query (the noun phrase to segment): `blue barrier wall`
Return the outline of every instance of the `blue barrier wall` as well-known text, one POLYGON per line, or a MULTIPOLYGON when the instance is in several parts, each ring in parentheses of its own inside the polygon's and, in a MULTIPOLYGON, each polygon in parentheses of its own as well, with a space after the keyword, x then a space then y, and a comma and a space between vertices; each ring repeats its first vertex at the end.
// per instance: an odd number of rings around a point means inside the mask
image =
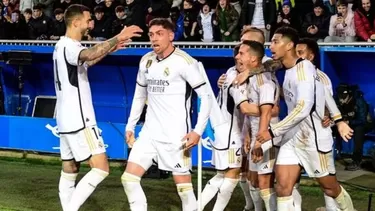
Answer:
MULTIPOLYGON (((18 97, 16 67, 1 63, 2 70, 1 79, 4 88, 6 105, 6 116, 0 117, 0 124, 5 132, 0 133, 0 147, 31 150, 47 152, 58 153, 58 135, 53 131, 56 125, 54 119, 30 118, 35 97, 39 95, 55 95, 54 90, 52 63, 52 56, 53 46, 19 46, 5 45, 0 47, 0 52, 5 52, 9 50, 31 50, 33 54, 33 65, 24 68, 24 89, 22 97, 23 112, 21 117, 13 116, 16 112, 18 97)), ((95 66, 89 69, 89 76, 97 119, 99 126, 102 131, 106 143, 109 157, 115 159, 127 159, 127 148, 124 142, 123 133, 126 121, 130 110, 139 60, 149 49, 131 48, 111 55, 95 66)), ((330 76, 335 87, 341 82, 347 82, 359 85, 365 93, 365 97, 371 105, 375 105, 375 95, 372 91, 375 85, 372 81, 374 74, 370 63, 375 57, 375 50, 371 48, 333 47, 321 47, 322 69, 330 76)), ((185 49, 191 55, 204 64, 214 92, 217 93, 216 81, 220 75, 233 65, 232 49, 185 49)), ((204 154, 203 156, 204 166, 210 166, 210 159, 211 155, 207 137, 203 137, 204 154)), ((348 144, 343 146, 349 154, 352 147, 348 144)), ((374 142, 368 142, 365 147, 367 151, 372 146, 374 142)), ((278 72, 278 78, 282 84, 283 72, 278 72)), ((194 148, 193 155, 193 164, 196 165, 196 152, 194 148)), ((286 110, 284 105, 281 116, 285 116, 286 110)), ((141 129, 139 125, 137 132, 141 129)))

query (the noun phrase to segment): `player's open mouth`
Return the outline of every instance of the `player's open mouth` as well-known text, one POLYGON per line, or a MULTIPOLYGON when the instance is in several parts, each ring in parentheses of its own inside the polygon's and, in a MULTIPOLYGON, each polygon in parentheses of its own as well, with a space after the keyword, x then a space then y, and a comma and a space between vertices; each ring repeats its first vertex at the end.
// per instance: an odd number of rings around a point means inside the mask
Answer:
POLYGON ((161 47, 157 44, 153 44, 153 48, 158 48, 161 47))

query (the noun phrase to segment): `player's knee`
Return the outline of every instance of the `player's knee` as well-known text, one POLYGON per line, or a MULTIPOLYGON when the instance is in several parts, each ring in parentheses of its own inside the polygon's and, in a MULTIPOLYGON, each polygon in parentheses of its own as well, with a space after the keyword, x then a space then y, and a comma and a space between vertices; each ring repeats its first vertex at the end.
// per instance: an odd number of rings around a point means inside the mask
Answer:
POLYGON ((227 170, 225 173, 225 177, 227 178, 238 179, 240 174, 241 169, 239 168, 234 168, 227 170))
POLYGON ((75 162, 74 160, 70 161, 63 161, 63 165, 62 166, 63 172, 70 174, 74 173, 78 173, 80 168, 80 164, 75 162))
POLYGON ((126 193, 131 192, 131 191, 135 184, 136 185, 140 184, 141 179, 142 178, 135 175, 125 172, 124 172, 121 177, 121 181, 124 187, 126 193))
POLYGON ((286 182, 282 182, 278 181, 276 184, 276 192, 278 197, 284 197, 292 195, 294 184, 290 184, 286 182))
POLYGON ((340 194, 341 190, 340 186, 337 182, 337 185, 335 184, 328 185, 324 187, 322 187, 323 192, 328 196, 333 197, 331 198, 335 198, 340 194))

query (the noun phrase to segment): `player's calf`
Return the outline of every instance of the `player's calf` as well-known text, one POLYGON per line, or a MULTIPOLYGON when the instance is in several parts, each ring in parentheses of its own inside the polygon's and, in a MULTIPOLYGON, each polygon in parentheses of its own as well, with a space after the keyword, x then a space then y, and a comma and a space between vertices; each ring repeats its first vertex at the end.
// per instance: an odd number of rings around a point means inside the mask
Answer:
POLYGON ((202 192, 202 210, 204 210, 204 208, 212 199, 217 193, 219 190, 224 181, 224 172, 220 171, 218 171, 217 174, 208 181, 202 192))
POLYGON ((274 187, 274 174, 272 173, 268 173, 270 174, 258 174, 258 178, 260 191, 260 195, 263 201, 264 201, 265 207, 267 211, 275 211, 277 207, 276 198, 276 193, 273 187, 274 187))
POLYGON ((247 174, 246 172, 242 172, 240 175, 240 186, 244 194, 246 204, 244 210, 246 211, 254 208, 253 201, 251 197, 250 192, 249 184, 247 178, 247 174))
POLYGON ((354 209, 352 201, 350 196, 346 191, 338 182, 335 175, 328 175, 330 176, 325 176, 317 179, 321 187, 326 195, 335 199, 339 209, 342 211, 354 211, 354 209))
POLYGON ((258 172, 253 171, 249 171, 248 174, 250 178, 249 184, 250 190, 250 194, 252 198, 254 206, 254 210, 257 211, 262 211, 263 209, 263 204, 264 204, 260 194, 259 184, 258 179, 258 172))
POLYGON ((199 208, 198 207, 197 201, 194 193, 193 186, 191 181, 191 177, 190 172, 183 173, 177 172, 173 172, 173 177, 176 184, 178 195, 179 195, 182 202, 182 211, 195 211, 199 208))
POLYGON ((141 166, 137 164, 132 162, 128 162, 127 166, 125 171, 121 177, 121 182, 124 188, 124 190, 126 194, 130 208, 133 211, 147 211, 147 200, 144 192, 142 188, 140 183, 141 179, 145 172, 145 169, 141 166))
POLYGON ((69 202, 70 202, 73 193, 75 189, 75 185, 77 176, 79 171, 79 163, 77 163, 73 160, 69 160, 71 161, 63 161, 63 170, 62 168, 59 184, 59 196, 63 211, 68 211, 69 202))
POLYGON ((226 207, 232 195, 233 191, 237 185, 240 172, 240 168, 231 168, 233 169, 228 169, 225 173, 223 181, 219 189, 218 196, 217 194, 217 199, 214 206, 213 211, 223 211, 226 207))

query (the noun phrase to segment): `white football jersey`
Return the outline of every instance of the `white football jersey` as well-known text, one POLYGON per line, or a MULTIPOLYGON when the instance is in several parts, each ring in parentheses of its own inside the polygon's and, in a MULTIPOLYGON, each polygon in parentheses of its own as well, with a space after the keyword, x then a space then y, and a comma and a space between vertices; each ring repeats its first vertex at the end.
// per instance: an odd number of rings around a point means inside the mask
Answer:
MULTIPOLYGON (((280 93, 280 87, 277 79, 275 75, 271 73, 267 72, 250 77, 247 89, 248 91, 248 98, 250 104, 254 104, 260 107, 261 106, 267 104, 275 105, 278 104, 280 93)), ((250 124, 252 138, 254 141, 256 136, 259 130, 260 117, 254 116, 248 116, 250 124)), ((279 119, 276 117, 272 117, 271 120, 272 123, 277 123, 279 119)))
MULTIPOLYGON (((192 90, 200 87, 206 84, 205 80, 199 71, 198 62, 185 52, 175 47, 174 52, 162 60, 158 60, 157 56, 154 52, 150 52, 143 57, 140 63, 140 67, 137 77, 137 85, 147 88, 147 101, 148 105, 146 115, 146 119, 141 132, 147 131, 156 140, 163 142, 177 142, 181 143, 183 137, 191 131, 191 122, 190 118, 192 90)), ((132 130, 136 122, 136 117, 131 115, 128 122, 127 130, 132 130)), ((203 131, 206 125, 201 125, 199 130, 203 131)))
POLYGON ((55 46, 53 54, 54 72, 54 79, 57 102, 56 104, 57 108, 57 113, 56 118, 58 129, 60 134, 77 132, 89 126, 96 125, 95 115, 92 100, 90 86, 87 73, 87 65, 79 60, 79 55, 85 48, 80 42, 67 37, 62 37, 55 46))
POLYGON ((315 66, 309 61, 300 59, 295 66, 286 70, 283 86, 284 97, 288 110, 288 115, 282 120, 279 123, 271 125, 272 132, 276 137, 288 133, 288 135, 292 137, 298 147, 313 149, 323 152, 327 152, 331 150, 333 141, 332 136, 329 132, 330 128, 323 128, 321 121, 322 121, 322 115, 324 115, 325 103, 323 96, 325 95, 324 86, 320 81, 315 66))
POLYGON ((218 97, 218 103, 220 107, 222 113, 226 121, 230 122, 229 135, 228 139, 224 139, 227 143, 217 143, 217 140, 215 140, 214 147, 220 150, 225 150, 229 149, 231 144, 235 145, 239 145, 242 141, 242 131, 243 121, 244 116, 241 112, 237 107, 231 93, 233 79, 234 80, 238 74, 238 72, 235 67, 230 67, 226 73, 226 79, 222 87, 219 92, 218 97))

